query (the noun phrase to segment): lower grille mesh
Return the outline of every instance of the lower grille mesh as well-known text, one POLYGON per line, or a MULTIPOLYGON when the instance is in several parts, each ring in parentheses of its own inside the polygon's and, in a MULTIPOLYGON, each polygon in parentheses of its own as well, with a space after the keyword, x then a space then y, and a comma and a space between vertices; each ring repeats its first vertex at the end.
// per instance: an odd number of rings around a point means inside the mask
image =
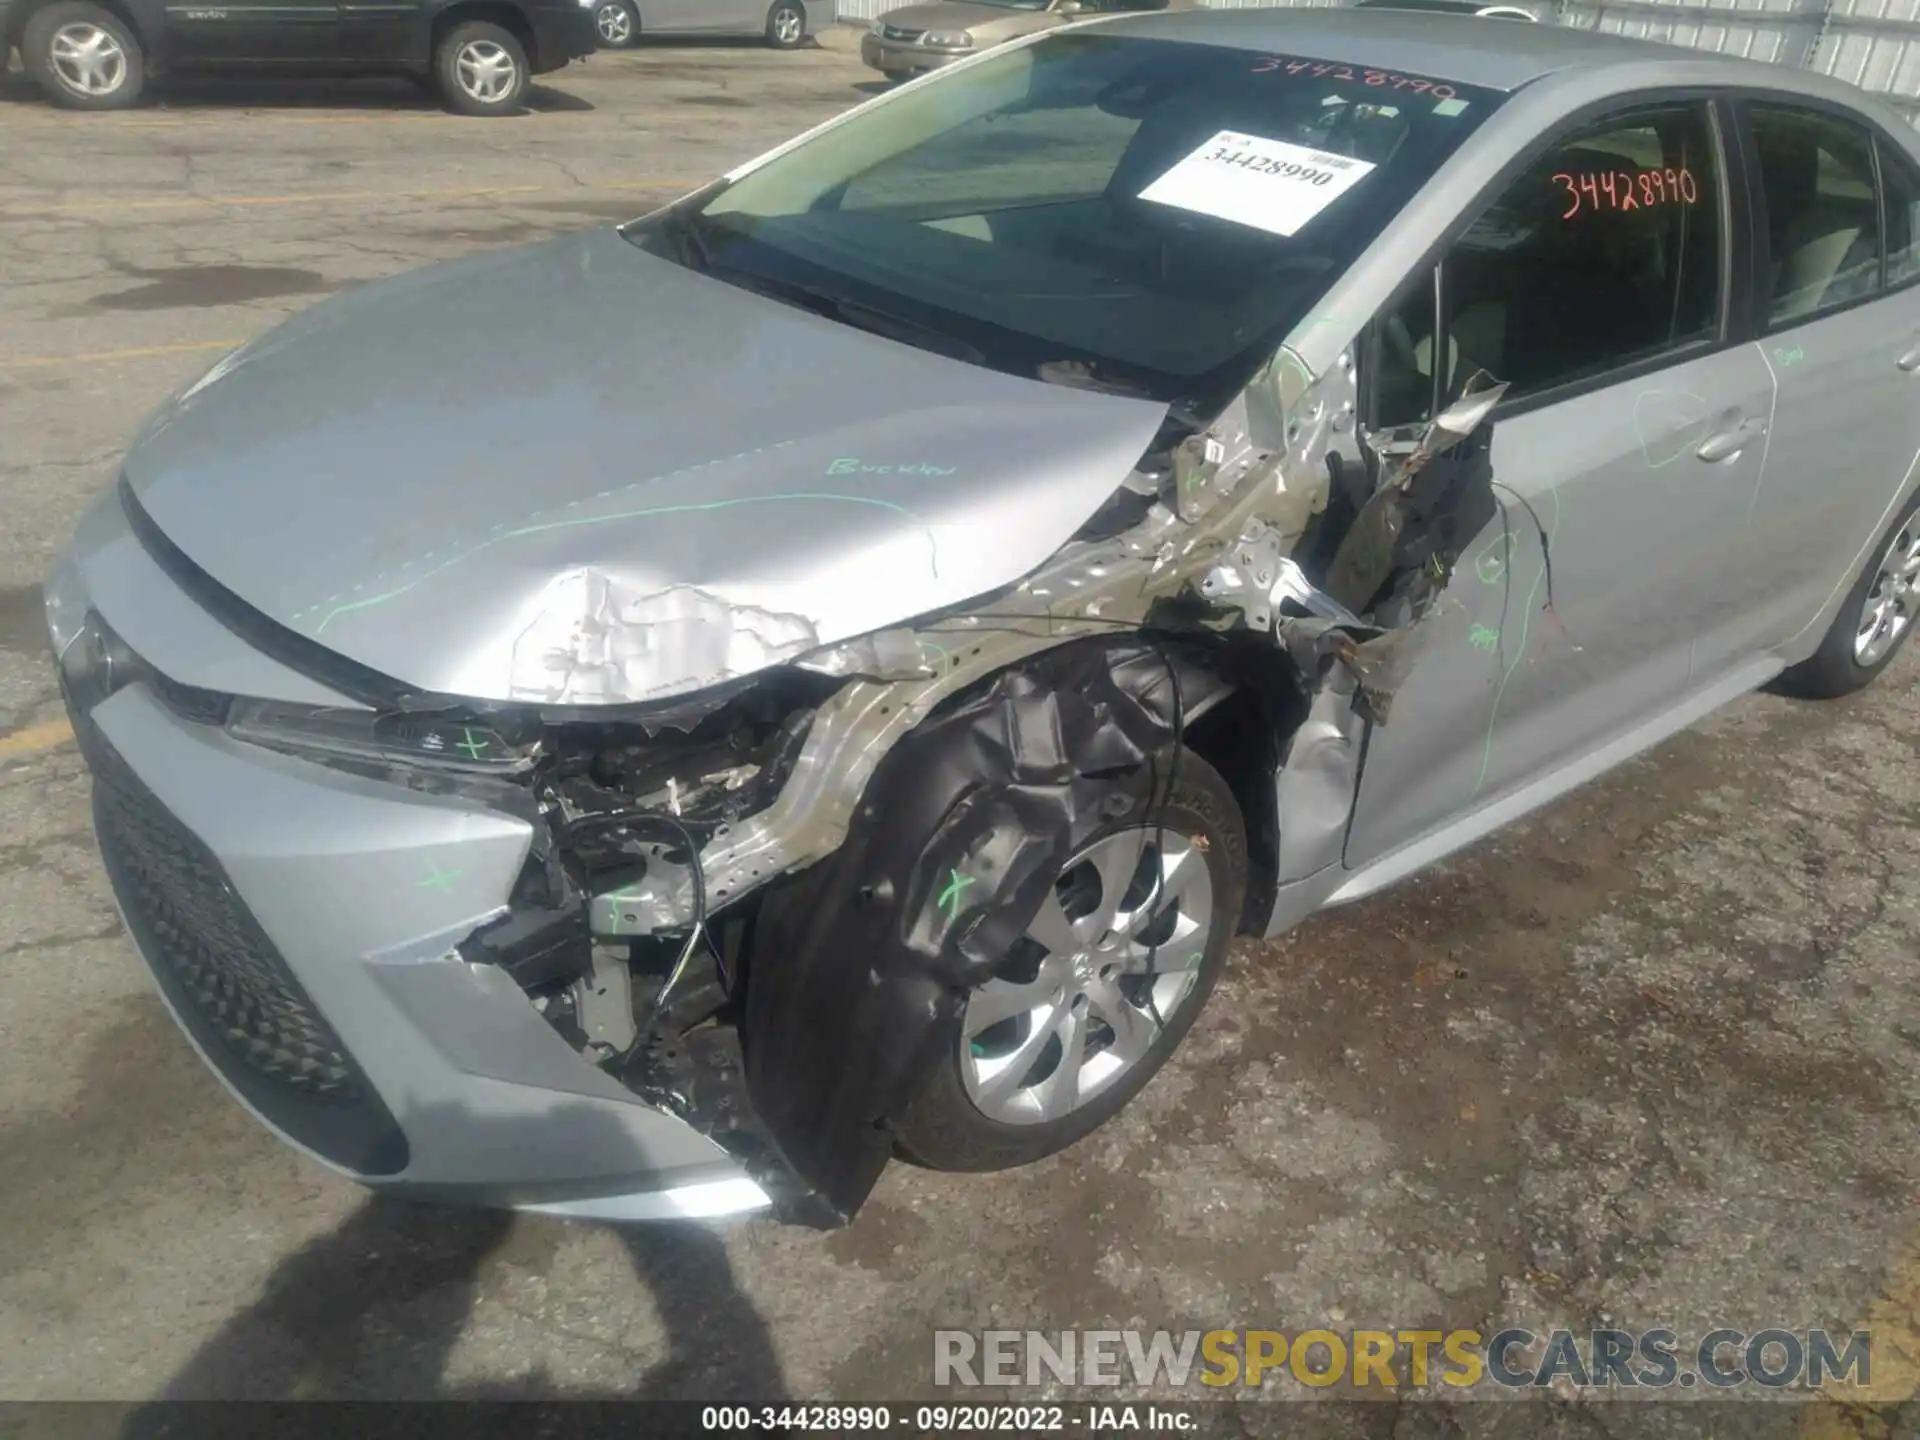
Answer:
MULTIPOLYGON (((237 1090, 294 1139, 336 1162, 368 1174, 391 1173, 405 1165, 406 1146, 395 1122, 204 844, 176 820, 95 730, 83 738, 94 780, 94 817, 102 854, 130 928, 184 1023, 237 1090)), ((75 730, 93 731, 82 719, 75 730)))

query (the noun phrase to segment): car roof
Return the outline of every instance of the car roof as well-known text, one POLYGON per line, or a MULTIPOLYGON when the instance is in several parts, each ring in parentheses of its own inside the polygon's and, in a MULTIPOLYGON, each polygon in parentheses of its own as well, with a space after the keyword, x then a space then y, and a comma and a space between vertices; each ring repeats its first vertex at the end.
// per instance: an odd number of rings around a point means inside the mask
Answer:
MULTIPOLYGON (((1386 70, 1509 92, 1561 71, 1615 66, 1640 71, 1635 80, 1658 84, 1660 65, 1697 71, 1705 64, 1726 75, 1723 83, 1834 96, 1835 83, 1786 68, 1681 47, 1549 24, 1525 25, 1468 15, 1393 9, 1383 6, 1171 10, 1097 22, 1103 31, 1240 48, 1386 70)), ((1865 94, 1842 86, 1855 99, 1865 94)))

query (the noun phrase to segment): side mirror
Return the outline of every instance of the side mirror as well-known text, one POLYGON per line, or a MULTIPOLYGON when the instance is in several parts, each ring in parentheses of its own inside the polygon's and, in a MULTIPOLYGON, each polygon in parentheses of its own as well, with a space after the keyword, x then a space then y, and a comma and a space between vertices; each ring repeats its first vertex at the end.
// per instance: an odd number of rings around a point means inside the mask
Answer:
POLYGON ((1053 7, 1054 13, 1064 15, 1072 15, 1080 13, 1084 7, 1079 0, 1057 0, 1053 7))

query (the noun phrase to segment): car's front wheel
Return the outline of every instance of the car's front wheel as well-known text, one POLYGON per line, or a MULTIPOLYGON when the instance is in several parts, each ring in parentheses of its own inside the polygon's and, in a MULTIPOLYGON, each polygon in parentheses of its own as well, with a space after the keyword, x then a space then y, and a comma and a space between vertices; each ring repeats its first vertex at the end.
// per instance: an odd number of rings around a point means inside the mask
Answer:
POLYGON ((1102 828, 1060 864, 1051 894, 997 976, 969 993, 934 1075, 903 1116, 896 1137, 905 1156, 934 1169, 986 1172, 1026 1164, 1071 1146, 1120 1110, 1151 1078, 1178 1045, 1206 1001, 1238 925, 1247 879, 1247 850, 1243 819, 1228 784, 1200 756, 1184 751, 1168 805, 1145 823, 1133 813, 1102 828))
POLYGON ((1887 667, 1908 639, 1920 610, 1920 495, 1918 491, 1904 506, 1885 539, 1843 603, 1819 649, 1814 655, 1784 672, 1775 685, 1783 692, 1808 698, 1835 698, 1862 689, 1887 667))
POLYGON ((84 0, 63 0, 34 12, 21 35, 20 47, 25 68, 52 103, 68 108, 91 110, 123 109, 136 104, 145 86, 145 63, 141 45, 125 24, 112 12, 84 0))
POLYGON ((604 0, 594 11, 595 28, 603 48, 618 49, 630 48, 637 42, 640 32, 639 15, 630 0, 604 0))
POLYGON ((803 43, 806 33, 806 23, 804 11, 796 0, 777 0, 768 13, 765 32, 768 44, 778 49, 795 49, 803 43))
POLYGON ((486 22, 470 22, 457 25, 441 41, 435 53, 435 71, 441 94, 449 107, 460 113, 477 116, 492 116, 519 113, 529 81, 529 64, 521 43, 506 29, 486 22))

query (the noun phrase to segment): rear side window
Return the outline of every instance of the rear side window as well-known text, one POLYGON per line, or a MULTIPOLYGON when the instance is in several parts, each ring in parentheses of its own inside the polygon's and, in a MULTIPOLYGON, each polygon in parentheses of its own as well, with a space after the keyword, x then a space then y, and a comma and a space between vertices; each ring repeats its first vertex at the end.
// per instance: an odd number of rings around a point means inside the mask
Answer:
POLYGON ((1632 110, 1571 135, 1530 165, 1448 250, 1439 285, 1445 342, 1436 344, 1432 293, 1424 283, 1412 287, 1377 329, 1376 423, 1392 427, 1427 417, 1435 390, 1444 401, 1479 368, 1509 382, 1514 399, 1585 380, 1718 336, 1722 280, 1722 183, 1717 144, 1704 106, 1681 104, 1632 110))
POLYGON ((1887 286, 1892 287, 1920 277, 1920 176, 1906 157, 1885 141, 1878 141, 1887 233, 1887 286))
POLYGON ((1770 322, 1776 326, 1804 320, 1871 294, 1879 282, 1880 232, 1872 137, 1864 128, 1826 114, 1761 103, 1749 106, 1749 122, 1762 179, 1764 219, 1759 238, 1765 248, 1764 288, 1768 297, 1770 322))

